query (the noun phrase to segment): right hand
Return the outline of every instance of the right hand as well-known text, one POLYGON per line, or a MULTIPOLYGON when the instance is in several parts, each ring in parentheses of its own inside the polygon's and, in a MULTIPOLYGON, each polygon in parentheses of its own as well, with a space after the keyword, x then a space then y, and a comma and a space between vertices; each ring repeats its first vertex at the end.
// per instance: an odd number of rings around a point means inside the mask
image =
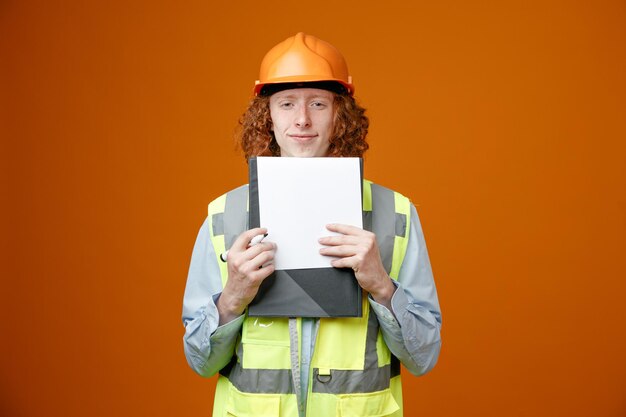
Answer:
POLYGON ((226 284, 218 301, 217 306, 220 318, 220 325, 227 323, 240 316, 256 295, 263 280, 273 273, 275 269, 273 262, 276 247, 275 243, 265 241, 250 247, 248 245, 254 236, 266 234, 267 228, 254 228, 246 231, 239 235, 228 252, 227 260, 228 278, 226 284))

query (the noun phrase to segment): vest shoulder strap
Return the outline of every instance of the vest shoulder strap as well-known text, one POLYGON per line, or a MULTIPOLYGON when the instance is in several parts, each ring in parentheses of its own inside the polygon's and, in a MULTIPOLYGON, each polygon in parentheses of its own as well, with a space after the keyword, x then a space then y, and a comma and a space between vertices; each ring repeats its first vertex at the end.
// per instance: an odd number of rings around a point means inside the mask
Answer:
POLYGON ((227 249, 231 247, 235 239, 239 234, 247 229, 248 185, 243 185, 233 190, 224 194, 211 202, 208 207, 208 217, 210 236, 220 269, 222 284, 225 285, 228 274, 226 263, 220 261, 220 257, 227 249))
POLYGON ((363 186, 363 207, 364 229, 375 232, 384 268, 393 279, 397 279, 407 249, 410 226, 410 202, 408 198, 388 188, 376 184, 364 179, 363 186))

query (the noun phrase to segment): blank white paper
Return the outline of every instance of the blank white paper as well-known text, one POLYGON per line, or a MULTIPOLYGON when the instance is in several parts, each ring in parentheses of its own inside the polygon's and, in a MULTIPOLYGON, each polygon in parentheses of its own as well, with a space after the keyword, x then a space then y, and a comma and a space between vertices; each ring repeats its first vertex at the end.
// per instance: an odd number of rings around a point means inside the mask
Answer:
POLYGON ((275 242, 277 246, 275 265, 277 270, 333 267, 329 263, 334 258, 320 255, 318 250, 323 246, 318 243, 319 237, 335 235, 324 227, 330 223, 339 223, 362 227, 362 207, 360 162, 359 158, 333 158, 327 157, 313 158, 269 157, 257 157, 257 168, 260 226, 268 229, 267 241, 275 242))

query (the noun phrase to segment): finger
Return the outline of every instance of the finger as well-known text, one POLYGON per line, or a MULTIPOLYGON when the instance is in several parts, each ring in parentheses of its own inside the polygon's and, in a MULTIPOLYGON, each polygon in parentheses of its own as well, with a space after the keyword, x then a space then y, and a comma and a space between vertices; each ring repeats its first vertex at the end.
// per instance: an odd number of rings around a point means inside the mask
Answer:
POLYGON ((240 274, 246 275, 252 268, 247 264, 252 261, 261 254, 270 252, 272 253, 271 257, 273 260, 273 254, 276 249, 276 244, 272 242, 264 242, 248 248, 244 251, 239 252, 235 251, 230 251, 227 261, 230 268, 240 274))
POLYGON ((255 228, 246 231, 240 234, 234 242, 231 248, 236 250, 243 251, 247 248, 249 243, 255 236, 262 235, 268 232, 266 228, 255 228))
POLYGON ((276 251, 276 244, 272 242, 263 242, 250 247, 244 252, 244 255, 247 260, 251 260, 263 252, 272 251, 276 251))
POLYGON ((339 246, 326 247, 321 248, 319 252, 321 255, 328 256, 340 257, 342 258, 356 255, 357 251, 355 246, 351 245, 343 245, 339 246))
POLYGON ((264 280, 275 271, 275 265, 271 263, 268 265, 256 270, 250 274, 250 279, 254 281, 256 285, 260 285, 263 281, 264 280))
POLYGON ((264 264, 271 263, 274 259, 275 251, 266 251, 259 254, 245 263, 244 264, 241 269, 242 272, 249 276, 263 266, 264 264))
POLYGON ((356 269, 356 265, 357 265, 354 257, 344 257, 346 258, 341 258, 331 261, 331 265, 336 268, 347 268, 356 269))
POLYGON ((341 233, 345 235, 361 235, 368 232, 360 228, 355 226, 335 223, 326 224, 326 228, 331 231, 341 233))
POLYGON ((255 265, 256 269, 261 268, 265 265, 268 264, 273 263, 273 262, 275 258, 275 251, 265 251, 260 254, 250 261, 255 265))
POLYGON ((341 235, 337 236, 326 236, 317 240, 320 244, 328 246, 347 245, 355 245, 359 244, 359 237, 355 236, 345 235, 341 235))

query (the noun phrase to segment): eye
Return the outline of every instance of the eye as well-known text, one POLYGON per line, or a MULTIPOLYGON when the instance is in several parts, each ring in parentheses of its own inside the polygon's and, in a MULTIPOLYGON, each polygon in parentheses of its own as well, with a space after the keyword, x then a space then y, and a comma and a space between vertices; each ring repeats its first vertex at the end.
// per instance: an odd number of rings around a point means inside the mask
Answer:
POLYGON ((327 107, 327 104, 324 102, 320 101, 316 101, 311 103, 311 107, 316 108, 322 109, 323 108, 327 107))
POLYGON ((293 103, 291 102, 286 101, 284 102, 279 103, 279 107, 281 108, 285 108, 285 109, 293 107, 293 103))

